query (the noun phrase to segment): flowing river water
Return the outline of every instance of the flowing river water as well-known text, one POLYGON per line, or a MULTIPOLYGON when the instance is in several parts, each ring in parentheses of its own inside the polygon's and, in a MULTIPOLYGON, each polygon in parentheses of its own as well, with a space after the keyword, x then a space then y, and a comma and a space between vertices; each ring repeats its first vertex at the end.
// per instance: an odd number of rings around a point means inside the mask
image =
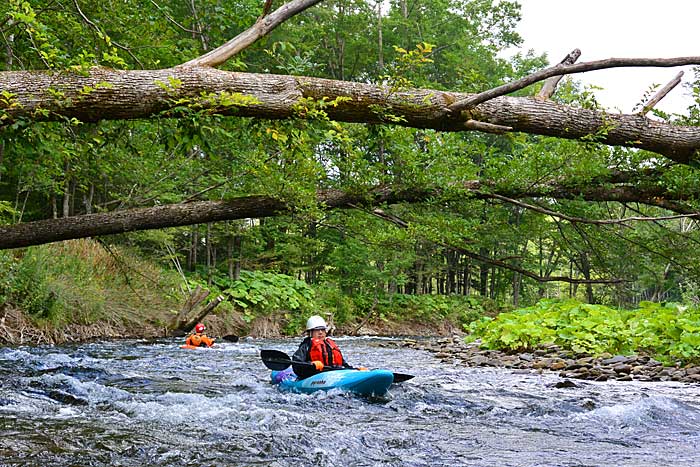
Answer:
POLYGON ((416 466, 699 466, 700 458, 695 448, 700 441, 700 386, 674 383, 607 382, 578 382, 575 387, 557 387, 561 379, 555 374, 520 373, 496 368, 470 368, 443 364, 425 351, 380 346, 386 339, 362 338, 337 338, 350 363, 414 374, 416 378, 393 386, 385 398, 369 400, 333 391, 306 395, 283 393, 269 383, 269 372, 259 359, 259 349, 270 348, 292 353, 300 340, 243 340, 239 343, 221 343, 211 349, 181 350, 179 340, 97 342, 79 345, 0 348, 0 466, 416 466))

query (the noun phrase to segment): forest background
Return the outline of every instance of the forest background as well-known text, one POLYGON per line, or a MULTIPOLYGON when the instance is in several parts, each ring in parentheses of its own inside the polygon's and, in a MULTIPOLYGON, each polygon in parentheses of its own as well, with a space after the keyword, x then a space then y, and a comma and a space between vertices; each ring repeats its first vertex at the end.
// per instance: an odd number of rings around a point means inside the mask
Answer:
MULTIPOLYGON (((329 109, 343 104, 342 99, 300 99, 292 119, 248 118, 221 115, 190 100, 177 100, 178 80, 158 83, 172 97, 172 108, 154 117, 90 122, 73 119, 12 118, 13 94, 0 88, 0 223, 7 225, 140 208, 251 196, 276 199, 295 206, 294 212, 0 250, 0 339, 10 343, 55 342, 82 337, 166 335, 201 287, 224 300, 207 319, 216 334, 297 334, 310 312, 326 313, 341 332, 440 333, 460 331, 483 316, 535 305, 549 299, 570 299, 611 308, 634 308, 646 302, 677 302, 692 310, 698 300, 698 166, 671 161, 654 152, 602 143, 607 129, 573 140, 515 132, 449 132, 401 126, 403 117, 379 106, 372 110, 384 123, 341 123, 328 117, 329 109), (371 207, 361 202, 379 188, 417 195, 371 207), (331 210, 319 193, 349 193, 361 201, 331 210)), ((323 2, 297 15, 219 67, 223 70, 316 77, 382 85, 395 94, 416 88, 479 93, 532 74, 548 65, 548 58, 530 50, 505 59, 500 52, 523 43, 516 30, 520 15, 518 2, 481 0, 367 2, 342 0, 323 2)), ((11 0, 0 5, 0 66, 7 71, 48 70, 58 76, 95 69, 151 69, 172 67, 194 59, 249 28, 271 7, 257 2, 173 1, 68 2, 11 0)), ((567 76, 551 100, 576 109, 602 110, 591 90, 567 76)), ((654 119, 680 126, 700 125, 700 77, 685 81, 695 101, 682 116, 650 109, 654 119)), ((228 95, 222 105, 249 105, 244 96, 228 95)), ((537 95, 541 82, 516 91, 513 96, 537 95)), ((640 110, 656 88, 640 93, 640 110)), ((53 99, 60 103, 66 98, 57 87, 53 99)))

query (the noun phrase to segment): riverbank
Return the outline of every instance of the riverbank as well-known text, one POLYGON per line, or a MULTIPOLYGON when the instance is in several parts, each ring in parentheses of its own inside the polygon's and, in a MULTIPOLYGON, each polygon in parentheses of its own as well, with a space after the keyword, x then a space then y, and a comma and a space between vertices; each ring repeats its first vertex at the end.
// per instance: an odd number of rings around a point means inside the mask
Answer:
MULTIPOLYGON (((57 323, 32 319, 27 313, 17 308, 0 304, 0 345, 57 345, 108 339, 153 339, 172 336, 172 330, 167 326, 173 315, 165 310, 156 313, 156 305, 140 316, 138 308, 129 310, 123 307, 120 313, 114 313, 108 318, 92 323, 69 322, 57 323)), ((207 328, 207 334, 216 338, 249 336, 257 339, 266 338, 299 337, 285 334, 287 319, 284 313, 276 313, 256 317, 247 323, 243 314, 234 310, 227 310, 221 313, 213 312, 203 320, 207 328)), ((443 321, 438 324, 407 320, 399 322, 380 321, 375 323, 345 323, 334 327, 334 335, 410 336, 436 338, 450 336, 459 331, 459 324, 443 321)), ((161 304, 160 309, 166 308, 161 304)))
POLYGON ((658 381, 662 382, 673 381, 687 383, 700 383, 700 366, 692 365, 666 367, 660 362, 646 355, 618 355, 604 354, 596 357, 583 355, 576 355, 572 352, 561 349, 554 345, 543 347, 530 352, 518 353, 508 353, 500 351, 479 349, 479 342, 466 343, 462 335, 424 340, 405 339, 395 343, 381 344, 415 348, 431 352, 444 363, 474 367, 500 367, 518 372, 541 373, 545 371, 556 372, 565 380, 558 384, 564 386, 574 384, 571 380, 614 381, 658 381))
MULTIPOLYGON (((91 323, 71 322, 55 323, 31 319, 25 312, 13 307, 0 305, 0 345, 55 345, 102 340, 125 339, 154 339, 171 336, 172 332, 166 324, 172 315, 166 312, 137 315, 137 310, 129 310, 128 315, 124 313, 91 323)), ((244 331, 246 324, 238 313, 213 314, 206 317, 207 333, 213 336, 240 336, 249 334, 244 331)))
POLYGON ((465 297, 421 296, 392 296, 393 305, 374 308, 368 313, 346 296, 342 319, 333 320, 338 298, 333 291, 321 286, 314 290, 290 277, 279 274, 246 276, 240 297, 222 302, 205 316, 200 312, 218 296, 225 293, 220 286, 212 286, 209 301, 196 292, 200 287, 208 288, 195 273, 186 280, 177 270, 126 245, 111 245, 91 239, 80 239, 0 253, 0 345, 56 345, 105 339, 135 338, 150 339, 171 336, 184 324, 197 319, 203 321, 209 335, 266 338, 284 337, 301 331, 308 316, 314 310, 324 314, 337 335, 392 335, 447 336, 460 329, 466 317, 491 310, 493 306, 471 308, 465 297), (261 293, 261 283, 269 286, 269 294, 261 293), (437 310, 433 316, 425 310, 437 310))

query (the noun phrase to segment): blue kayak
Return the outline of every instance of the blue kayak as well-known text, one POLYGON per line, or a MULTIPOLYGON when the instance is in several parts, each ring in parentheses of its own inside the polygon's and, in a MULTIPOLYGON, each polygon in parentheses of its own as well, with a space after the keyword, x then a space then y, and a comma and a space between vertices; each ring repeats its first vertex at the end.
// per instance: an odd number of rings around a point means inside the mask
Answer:
POLYGON ((364 371, 349 369, 321 372, 299 381, 293 371, 289 369, 281 371, 272 371, 271 377, 273 384, 278 384, 280 389, 300 393, 310 393, 320 390, 338 389, 360 395, 367 396, 373 395, 378 396, 384 395, 388 390, 389 386, 393 383, 394 377, 392 371, 377 369, 379 370, 364 371))

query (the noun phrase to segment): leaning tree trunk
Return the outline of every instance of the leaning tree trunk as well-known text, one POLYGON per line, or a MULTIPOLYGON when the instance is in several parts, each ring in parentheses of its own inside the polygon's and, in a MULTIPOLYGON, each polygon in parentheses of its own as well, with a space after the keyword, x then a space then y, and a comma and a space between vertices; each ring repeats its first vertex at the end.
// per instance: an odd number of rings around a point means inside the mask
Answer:
MULTIPOLYGON (((15 248, 65 240, 143 230, 199 224, 209 222, 250 218, 264 218, 293 212, 295 207, 272 197, 248 196, 225 201, 204 201, 70 217, 59 219, 49 219, 21 224, 0 226, 0 249, 15 248)), ((532 190, 504 193, 511 197, 530 197, 547 196, 563 199, 584 199, 590 201, 639 202, 681 213, 698 215, 693 208, 676 200, 700 196, 700 192, 672 193, 656 185, 652 187, 634 188, 622 184, 618 186, 554 188, 545 186, 541 190, 532 190)), ((347 193, 336 190, 320 190, 317 195, 317 201, 328 209, 341 208, 353 208, 359 205, 369 206, 402 202, 418 202, 441 195, 442 190, 427 187, 393 190, 389 187, 380 186, 363 194, 347 193)), ((478 181, 464 182, 460 188, 476 199, 503 199, 502 195, 488 192, 489 188, 478 181)), ((188 264, 189 268, 196 266, 196 242, 193 238, 188 264)))

